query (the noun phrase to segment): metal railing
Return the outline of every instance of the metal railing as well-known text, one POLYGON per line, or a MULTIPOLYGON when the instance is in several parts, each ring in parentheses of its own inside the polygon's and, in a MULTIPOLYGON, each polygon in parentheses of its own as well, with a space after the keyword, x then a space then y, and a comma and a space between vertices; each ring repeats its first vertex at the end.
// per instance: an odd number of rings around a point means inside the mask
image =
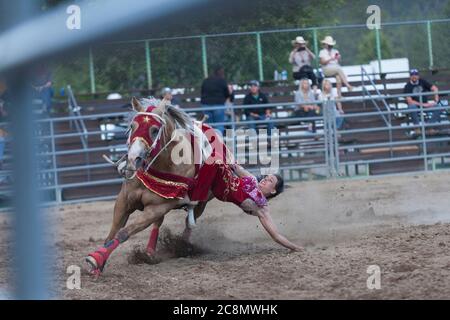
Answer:
MULTIPOLYGON (((393 143, 392 142, 393 136, 392 138, 391 121, 391 114, 388 114, 387 119, 386 118, 378 104, 376 100, 372 99, 372 95, 365 85, 365 79, 367 78, 371 86, 375 91, 378 96, 382 96, 381 92, 378 89, 372 78, 370 77, 368 73, 362 65, 361 67, 361 78, 363 94, 368 96, 373 104, 379 112, 380 115, 389 129, 389 142, 393 143)), ((388 104, 385 99, 380 100, 383 104, 385 108, 385 110, 390 111, 390 108, 388 104)), ((391 156, 392 154, 392 148, 391 150, 391 156)))
POLYGON ((69 114, 73 117, 74 121, 71 121, 71 125, 74 124, 76 128, 77 132, 83 133, 80 137, 83 146, 86 150, 88 148, 86 136, 87 130, 85 123, 84 123, 83 119, 75 118, 81 116, 81 108, 78 104, 74 95, 72 89, 70 85, 67 86, 68 98, 68 104, 69 114))
MULTIPOLYGON (((352 176, 358 173, 349 173, 349 167, 369 166, 376 164, 422 159, 424 164, 423 170, 429 170, 429 160, 435 169, 435 159, 450 157, 450 149, 437 153, 429 152, 429 145, 450 143, 450 123, 447 116, 442 123, 426 123, 424 113, 420 124, 406 126, 405 122, 395 125, 368 128, 346 129, 338 129, 336 125, 335 100, 308 102, 322 106, 322 113, 314 117, 298 117, 291 114, 299 104, 292 102, 261 105, 228 106, 220 107, 204 107, 185 109, 189 113, 196 113, 208 110, 229 109, 240 112, 262 107, 272 109, 273 118, 269 120, 247 120, 229 119, 221 123, 213 123, 212 126, 225 125, 234 130, 248 128, 253 124, 264 127, 271 121, 279 131, 279 149, 271 155, 280 157, 280 171, 292 178, 296 172, 298 177, 304 172, 315 172, 316 176, 333 177, 342 176, 345 168, 345 175, 352 176), (389 131, 387 142, 380 138, 377 142, 353 142, 349 144, 345 142, 347 136, 380 134, 387 131, 389 131), (406 133, 417 128, 422 128, 420 139, 412 140, 408 138, 397 141, 393 138, 393 131, 406 133), (430 137, 425 134, 426 128, 437 128, 448 130, 447 136, 430 137), (416 146, 414 155, 394 155, 395 151, 407 146, 416 146), (382 156, 364 157, 361 152, 377 149, 388 149, 390 153, 380 152, 382 156), (317 122, 317 132, 307 132, 309 122, 317 122)), ((51 175, 52 183, 40 186, 41 191, 51 193, 47 203, 68 203, 79 201, 112 199, 114 195, 82 196, 78 199, 64 197, 64 192, 75 189, 98 186, 98 187, 119 186, 123 180, 113 170, 101 171, 110 168, 109 163, 103 163, 101 159, 102 152, 118 156, 126 147, 124 135, 117 138, 117 134, 123 134, 124 129, 105 130, 93 129, 84 132, 58 133, 54 131, 57 123, 69 123, 73 121, 93 122, 96 128, 100 128, 100 119, 117 118, 126 119, 130 112, 81 115, 37 120, 41 124, 46 124, 52 129, 46 134, 42 134, 38 139, 51 146, 37 156, 52 159, 52 167, 42 168, 39 173, 51 175), (84 147, 80 139, 80 147, 64 147, 64 140, 84 136, 86 140, 92 139, 97 142, 84 147), (112 139, 106 142, 98 138, 109 133, 112 139), (84 156, 71 162, 68 158, 80 156, 84 156), (102 173, 99 178, 94 178, 99 169, 102 173), (83 159, 96 159, 91 163, 83 159)), ((347 121, 376 116, 394 117, 398 110, 380 110, 376 108, 370 112, 358 112, 339 115, 347 121)), ((382 96, 343 98, 338 101, 349 103, 353 102, 359 104, 365 101, 382 100, 386 97, 382 96)), ((429 93, 408 95, 390 95, 389 99, 428 95, 429 93)), ((448 105, 425 109, 425 111, 439 110, 448 112, 448 105)), ((7 176, 12 173, 6 170, 0 172, 0 176, 7 176)), ((234 144, 241 143, 235 135, 231 135, 234 144)), ((253 156, 256 151, 247 150, 246 157, 253 156)), ((257 164, 250 167, 250 172, 259 170, 257 164)), ((402 110, 406 115, 416 110, 402 110)), ((5 194, 9 192, 6 187, 0 190, 5 194)), ((443 91, 438 94, 449 94, 450 91, 443 91)), ((225 137, 225 141, 229 142, 230 137, 225 137)), ((4 160, 12 160, 8 155, 4 160)))

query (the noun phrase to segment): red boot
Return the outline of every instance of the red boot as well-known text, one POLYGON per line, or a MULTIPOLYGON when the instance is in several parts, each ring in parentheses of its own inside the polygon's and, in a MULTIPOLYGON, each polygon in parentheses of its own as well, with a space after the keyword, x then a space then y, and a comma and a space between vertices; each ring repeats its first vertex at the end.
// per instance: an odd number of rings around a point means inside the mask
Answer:
POLYGON ((86 258, 86 262, 91 266, 91 273, 95 275, 99 275, 103 270, 108 259, 113 250, 116 249, 119 244, 119 240, 115 239, 114 239, 109 242, 103 247, 94 252, 89 254, 86 258))
POLYGON ((157 242, 159 233, 159 228, 156 227, 152 229, 149 240, 147 246, 147 254, 152 255, 155 253, 156 249, 157 242))

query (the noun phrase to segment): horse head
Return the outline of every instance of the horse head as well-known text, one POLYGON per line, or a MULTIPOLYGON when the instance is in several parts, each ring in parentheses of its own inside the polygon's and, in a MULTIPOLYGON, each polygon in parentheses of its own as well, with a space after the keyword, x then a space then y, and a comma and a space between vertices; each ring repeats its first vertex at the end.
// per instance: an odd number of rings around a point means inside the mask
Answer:
POLYGON ((166 132, 168 127, 171 127, 165 114, 167 101, 163 99, 158 106, 154 105, 143 106, 139 100, 133 97, 131 105, 136 113, 130 124, 128 141, 127 142, 128 148, 126 177, 129 179, 135 177, 128 174, 133 173, 140 169, 144 169, 151 159, 155 159, 159 155, 162 150, 166 132))

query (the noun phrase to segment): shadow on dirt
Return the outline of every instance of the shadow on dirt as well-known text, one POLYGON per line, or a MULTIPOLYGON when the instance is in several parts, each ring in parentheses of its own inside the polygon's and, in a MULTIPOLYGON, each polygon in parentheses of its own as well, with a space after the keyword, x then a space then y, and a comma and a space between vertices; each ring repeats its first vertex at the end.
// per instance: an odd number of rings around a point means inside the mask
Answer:
POLYGON ((207 254, 208 250, 202 248, 183 239, 181 235, 175 235, 167 228, 163 228, 160 233, 159 242, 159 247, 157 251, 154 255, 148 255, 145 248, 141 246, 135 246, 128 257, 128 262, 131 264, 151 264, 149 265, 157 264, 167 259, 191 257, 207 254))

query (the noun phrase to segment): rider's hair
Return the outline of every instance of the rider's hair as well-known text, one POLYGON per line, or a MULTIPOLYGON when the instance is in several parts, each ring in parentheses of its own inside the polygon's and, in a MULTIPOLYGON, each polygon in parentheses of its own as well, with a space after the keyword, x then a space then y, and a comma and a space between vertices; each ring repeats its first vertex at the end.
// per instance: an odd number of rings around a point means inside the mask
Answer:
MULTIPOLYGON (((278 174, 274 174, 274 175, 277 179, 277 182, 275 186, 275 192, 274 194, 270 194, 267 198, 268 199, 274 198, 284 191, 284 180, 282 176, 278 174)), ((257 177, 258 182, 265 178, 268 175, 262 175, 257 177)))

